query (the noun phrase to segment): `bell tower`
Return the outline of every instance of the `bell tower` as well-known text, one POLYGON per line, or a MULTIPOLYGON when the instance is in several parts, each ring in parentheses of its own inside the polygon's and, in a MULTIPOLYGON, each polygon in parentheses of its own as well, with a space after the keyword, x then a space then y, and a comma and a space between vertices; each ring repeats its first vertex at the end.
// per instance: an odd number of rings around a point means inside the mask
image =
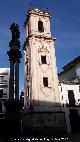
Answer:
POLYGON ((50 25, 50 14, 49 16, 48 12, 43 12, 38 9, 33 9, 29 11, 24 25, 25 25, 26 33, 26 40, 24 44, 24 63, 25 77, 24 75, 25 82, 24 87, 25 85, 24 99, 24 103, 25 107, 29 107, 30 105, 34 108, 38 106, 42 106, 46 104, 48 106, 50 105, 55 106, 60 104, 59 94, 58 85, 58 80, 56 64, 55 50, 54 46, 55 40, 56 39, 51 36, 50 25))

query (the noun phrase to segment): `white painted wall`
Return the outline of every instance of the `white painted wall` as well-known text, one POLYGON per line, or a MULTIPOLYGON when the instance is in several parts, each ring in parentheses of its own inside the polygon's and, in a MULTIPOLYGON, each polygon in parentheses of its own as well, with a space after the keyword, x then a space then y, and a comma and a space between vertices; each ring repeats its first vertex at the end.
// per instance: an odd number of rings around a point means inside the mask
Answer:
MULTIPOLYGON (((66 84, 62 83, 61 84, 60 82, 59 87, 60 101, 62 106, 63 106, 64 103, 64 107, 62 107, 63 109, 63 110, 65 113, 66 124, 67 128, 67 132, 70 133, 71 132, 71 128, 69 114, 70 116, 69 107, 66 106, 66 103, 70 104, 69 103, 68 94, 68 90, 73 90, 75 99, 76 104, 75 102, 76 106, 79 106, 80 102, 80 101, 78 103, 78 98, 80 100, 80 95, 79 88, 79 84, 71 85, 66 84), (62 98, 63 95, 63 100, 62 98)), ((79 107, 75 109, 79 110, 78 111, 78 112, 80 116, 80 111, 79 107)))
POLYGON ((79 105, 80 103, 80 101, 78 103, 78 98, 80 100, 80 95, 79 88, 79 84, 77 85, 78 84, 73 85, 63 84, 65 83, 60 83, 59 85, 60 99, 61 104, 65 104, 68 103, 69 104, 68 94, 68 90, 73 90, 76 103, 76 105, 79 105), (62 87, 62 92, 61 90, 62 87), (63 95, 63 100, 62 98, 63 95))

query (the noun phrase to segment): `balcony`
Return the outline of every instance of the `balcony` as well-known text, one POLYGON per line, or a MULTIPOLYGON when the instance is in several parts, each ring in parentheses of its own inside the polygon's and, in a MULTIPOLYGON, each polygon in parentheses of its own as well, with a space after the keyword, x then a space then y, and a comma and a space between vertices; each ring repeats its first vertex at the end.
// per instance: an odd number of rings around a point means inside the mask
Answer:
POLYGON ((7 97, 7 93, 2 93, 4 94, 0 94, 0 99, 1 101, 5 99, 9 99, 7 97))

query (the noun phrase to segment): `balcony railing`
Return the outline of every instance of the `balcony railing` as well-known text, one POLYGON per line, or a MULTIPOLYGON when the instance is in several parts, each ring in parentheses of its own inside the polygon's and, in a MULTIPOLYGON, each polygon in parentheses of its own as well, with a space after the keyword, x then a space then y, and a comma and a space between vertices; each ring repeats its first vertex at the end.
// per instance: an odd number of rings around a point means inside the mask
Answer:
POLYGON ((7 82, 7 80, 0 80, 0 84, 6 84, 7 82))
POLYGON ((8 83, 7 80, 2 80, 4 81, 0 81, 0 87, 8 87, 8 83))

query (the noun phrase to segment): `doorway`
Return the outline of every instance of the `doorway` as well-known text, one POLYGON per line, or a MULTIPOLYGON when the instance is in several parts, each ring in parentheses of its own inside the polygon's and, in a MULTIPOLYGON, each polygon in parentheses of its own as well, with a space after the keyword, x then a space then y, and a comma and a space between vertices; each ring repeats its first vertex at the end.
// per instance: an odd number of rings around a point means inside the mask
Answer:
POLYGON ((73 107, 74 105, 75 107, 75 101, 74 94, 73 90, 68 90, 68 96, 69 102, 69 106, 73 107))

